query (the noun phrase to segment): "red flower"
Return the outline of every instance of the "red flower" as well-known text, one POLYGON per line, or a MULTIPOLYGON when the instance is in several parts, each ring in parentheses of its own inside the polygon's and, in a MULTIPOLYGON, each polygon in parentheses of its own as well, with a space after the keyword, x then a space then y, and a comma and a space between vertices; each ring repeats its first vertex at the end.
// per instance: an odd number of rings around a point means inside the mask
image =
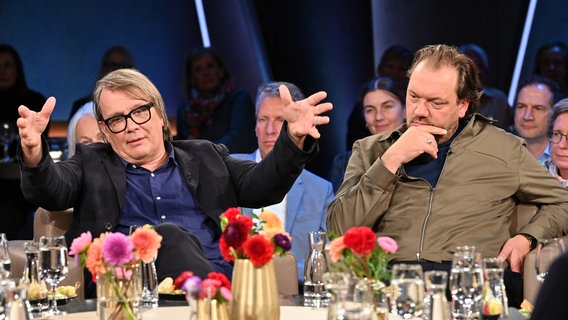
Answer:
POLYGON ((194 275, 193 272, 189 271, 184 271, 175 279, 174 284, 175 290, 180 289, 185 281, 186 280, 194 275))
POLYGON ((234 257, 231 254, 230 248, 225 241, 224 237, 222 235, 219 242, 219 244, 221 253, 226 261, 230 262, 234 261, 234 257))
POLYGON ((231 283, 225 275, 221 273, 215 272, 210 272, 208 275, 208 279, 211 279, 220 281, 221 285, 221 287, 224 287, 230 290, 231 290, 231 283))
POLYGON ((222 215, 222 216, 227 218, 229 223, 236 219, 239 214, 240 214, 240 210, 237 208, 233 207, 226 210, 222 215))
POLYGON ((362 227, 357 227, 351 228, 345 233, 343 241, 346 247, 352 250, 354 254, 359 255, 367 255, 372 252, 376 245, 376 234, 369 228, 364 226, 362 227))
MULTIPOLYGON (((238 219, 234 220, 227 225, 223 233, 223 237, 227 245, 232 247, 236 250, 239 250, 248 237, 248 235, 252 227, 252 222, 250 225, 247 223, 247 219, 242 219, 247 217, 241 217, 238 219)), ((250 217, 248 220, 250 221, 250 217)))
POLYGON ((252 264, 256 267, 261 267, 270 261, 272 257, 274 249, 274 244, 270 241, 265 239, 264 236, 257 234, 248 239, 244 245, 244 252, 248 255, 250 259, 252 264))

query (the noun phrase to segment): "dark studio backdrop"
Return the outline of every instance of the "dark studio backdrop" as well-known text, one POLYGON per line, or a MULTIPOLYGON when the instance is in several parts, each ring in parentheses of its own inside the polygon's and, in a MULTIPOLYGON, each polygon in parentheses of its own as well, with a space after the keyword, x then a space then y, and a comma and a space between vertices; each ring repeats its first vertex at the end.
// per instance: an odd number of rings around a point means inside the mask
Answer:
MULTIPOLYGON (((427 44, 442 43, 457 45, 469 42, 476 42, 487 50, 492 68, 491 83, 508 93, 529 0, 465 0, 461 1, 377 0, 204 0, 212 45, 220 52, 236 81, 254 96, 257 85, 268 80, 295 82, 307 95, 324 89, 335 108, 330 114, 332 123, 322 127, 321 152, 309 165, 308 169, 323 177, 327 176, 329 164, 334 155, 347 149, 345 141, 347 119, 362 83, 373 76, 378 59, 386 48, 398 43, 414 50, 427 44)), ((67 120, 72 101, 90 93, 93 88, 102 54, 110 46, 122 44, 133 52, 137 67, 155 83, 163 95, 170 116, 175 116, 175 110, 184 98, 181 91, 184 60, 191 48, 201 43, 194 1, 138 1, 4 0, 0 2, 0 42, 12 44, 22 56, 29 86, 47 96, 55 96, 58 100, 52 119, 62 121, 67 120)), ((541 0, 538 4, 523 71, 524 76, 531 70, 536 49, 543 43, 555 40, 568 41, 566 34, 568 22, 564 17, 567 10, 562 1, 541 0)))

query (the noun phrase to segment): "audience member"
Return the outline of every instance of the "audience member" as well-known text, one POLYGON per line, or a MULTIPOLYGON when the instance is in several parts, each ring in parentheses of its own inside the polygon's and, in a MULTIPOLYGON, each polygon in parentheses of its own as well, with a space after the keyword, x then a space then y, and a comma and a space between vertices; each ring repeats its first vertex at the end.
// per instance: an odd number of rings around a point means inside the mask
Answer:
MULTIPOLYGON (((378 76, 389 77, 406 87, 408 80, 406 73, 412 61, 412 52, 408 49, 399 45, 394 45, 385 50, 385 51, 381 57, 376 71, 378 76)), ((353 143, 357 140, 370 135, 369 131, 365 126, 365 120, 360 110, 363 108, 357 102, 352 110, 348 120, 347 145, 346 144, 347 150, 351 150, 353 143)))
POLYGON ((232 80, 229 71, 217 53, 211 48, 200 47, 193 50, 186 61, 185 71, 184 90, 189 100, 179 107, 177 113, 177 139, 184 139, 192 138, 209 140, 215 143, 224 144, 231 153, 251 152, 256 149, 256 141, 254 135, 254 106, 249 94, 244 89, 238 88, 232 80))
MULTIPOLYGON (((410 70, 406 104, 406 124, 396 131, 372 136, 357 141, 342 184, 328 210, 327 223, 328 231, 342 234, 353 226, 369 226, 382 236, 389 236, 396 240, 399 246, 393 262, 419 262, 425 270, 442 269, 449 272, 454 251, 457 246, 474 245, 483 256, 492 257, 498 256, 509 262, 512 272, 521 273, 524 258, 536 243, 536 238, 547 238, 562 235, 568 231, 568 191, 533 158, 519 138, 491 125, 489 120, 475 113, 482 92, 475 63, 454 47, 443 45, 428 45, 417 52, 410 70), (532 204, 539 208, 534 218, 515 235, 509 235, 510 220, 515 207, 518 202, 532 204)), ((520 275, 507 271, 505 280, 520 280, 520 275)), ((521 301, 510 300, 512 305, 519 305, 521 301)))
MULTIPOLYGON (((372 135, 397 129, 404 121, 404 106, 406 99, 406 87, 388 77, 376 77, 366 83, 360 94, 357 105, 362 107, 359 111, 364 116, 365 122, 365 127, 369 130, 372 135)), ((330 168, 329 178, 333 185, 336 192, 343 180, 343 178, 352 150, 336 155, 330 168)))
MULTIPOLYGON (((97 81, 112 71, 123 68, 135 68, 135 62, 132 54, 126 47, 117 45, 109 48, 104 54, 100 63, 99 72, 97 76, 97 81)), ((69 117, 69 120, 82 106, 91 101, 92 97, 90 94, 73 102, 73 103, 69 117)))
POLYGON ((568 99, 563 99, 556 103, 551 112, 550 124, 548 130, 548 135, 550 143, 550 151, 551 159, 545 162, 545 167, 548 168, 552 175, 556 177, 567 189, 568 187, 568 105, 568 99))
POLYGON ((88 102, 75 113, 68 124, 67 134, 68 156, 70 159, 75 153, 76 145, 77 143, 88 144, 99 142, 104 142, 102 133, 99 128, 94 111, 94 105, 92 101, 88 102))
POLYGON ((563 42, 557 41, 541 46, 537 52, 534 64, 533 73, 537 75, 541 75, 550 79, 556 82, 565 96, 568 96, 568 50, 566 46, 563 42))
POLYGON ((526 140, 526 144, 529 151, 542 165, 550 159, 549 143, 547 137, 547 132, 549 124, 550 112, 553 106, 562 96, 556 83, 547 78, 539 76, 530 76, 519 88, 517 99, 515 106, 514 125, 512 132, 526 140))
MULTIPOLYGON (((18 107, 23 104, 27 105, 31 110, 40 110, 46 99, 43 95, 29 88, 27 84, 23 63, 19 54, 13 46, 6 44, 0 44, 0 122, 7 125, 7 134, 10 141, 7 156, 11 159, 16 155, 17 137, 16 121, 18 117, 18 107)), ((9 240, 24 239, 31 239, 33 235, 33 213, 37 206, 25 200, 19 185, 19 180, 0 177, 0 212, 4 212, 4 218, 0 227, 0 232, 4 232, 9 240)), ((48 127, 43 133, 47 137, 48 127)), ((7 162, 10 159, 2 159, 7 162)))
MULTIPOLYGON (((310 249, 309 246, 308 235, 310 231, 326 230, 326 215, 327 207, 334 197, 331 183, 304 169, 300 174, 287 194, 281 202, 265 208, 276 213, 283 222, 285 229, 290 235, 292 239, 292 251, 297 258, 299 282, 303 283, 304 277, 304 264, 310 249)), ((255 130, 259 148, 251 154, 233 154, 237 159, 250 160, 259 162, 271 152, 280 133, 284 122, 285 105, 280 97, 279 86, 284 84, 290 92, 293 101, 304 99, 304 95, 295 84, 284 82, 271 82, 259 86, 256 99, 256 126, 255 130)), ((252 213, 259 214, 261 210, 248 208, 244 210, 250 215, 252 213)))
POLYGON ((459 47, 462 52, 475 62, 478 68, 480 80, 481 80, 483 93, 480 99, 480 104, 477 112, 496 121, 494 125, 503 129, 508 130, 513 122, 513 110, 509 105, 505 93, 497 88, 489 86, 490 65, 488 57, 485 51, 477 44, 466 44, 459 47))
MULTIPOLYGON (((315 125, 329 123, 329 117, 320 115, 332 108, 330 103, 317 104, 327 95, 322 91, 300 101, 292 102, 287 87, 281 87, 281 94, 285 107, 284 117, 287 122, 276 142, 272 154, 259 163, 231 158, 226 147, 202 140, 173 141, 163 101, 158 90, 146 76, 133 69, 120 69, 110 73, 97 82, 93 95, 96 117, 106 142, 87 145, 77 144, 74 158, 54 163, 50 157, 46 141, 40 137, 54 108, 56 98, 50 97, 39 113, 20 106, 18 124, 21 139, 20 160, 22 187, 25 196, 37 205, 50 210, 74 209, 73 219, 66 235, 68 244, 82 232, 90 231, 95 236, 108 231, 128 233, 131 225, 153 224, 163 238, 156 262, 158 278, 175 277, 185 270, 191 270, 201 278, 214 270, 231 276, 232 266, 224 260, 219 251, 219 240, 221 233, 219 216, 226 208, 239 206, 256 208, 279 202, 289 190, 306 163, 317 151, 317 139, 320 135, 315 125)), ((87 288, 87 296, 92 296, 93 285, 87 288)))

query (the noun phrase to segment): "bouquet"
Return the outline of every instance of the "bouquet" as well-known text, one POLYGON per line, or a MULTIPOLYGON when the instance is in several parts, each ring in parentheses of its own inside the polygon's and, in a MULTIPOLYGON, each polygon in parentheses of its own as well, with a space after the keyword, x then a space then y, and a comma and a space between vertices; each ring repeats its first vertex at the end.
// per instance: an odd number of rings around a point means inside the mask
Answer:
POLYGON ((231 288, 231 284, 227 277, 224 274, 216 272, 210 272, 207 278, 203 280, 189 271, 184 271, 174 280, 174 289, 176 290, 181 289, 188 297, 192 297, 196 299, 215 299, 221 303, 225 303, 232 300, 231 288))
POLYGON ((156 257, 162 238, 150 225, 146 225, 137 229, 129 236, 119 233, 106 232, 93 240, 90 232, 85 232, 72 241, 69 254, 74 256, 77 263, 89 270, 93 277, 93 281, 97 283, 97 275, 109 288, 109 295, 115 296, 119 302, 109 316, 110 319, 122 317, 123 312, 128 319, 136 319, 133 310, 133 305, 130 300, 137 284, 134 276, 141 261, 149 263, 156 257))
POLYGON ((392 254, 397 251, 398 246, 395 240, 389 237, 379 237, 368 227, 363 226, 361 227, 352 227, 342 236, 334 238, 330 244, 330 253, 332 262, 335 263, 340 271, 350 270, 353 274, 359 278, 364 278, 382 281, 386 281, 390 279, 390 272, 388 269, 388 263, 393 256, 392 254))
POLYGON ((291 249, 291 237, 283 228, 282 223, 276 214, 273 211, 263 210, 258 216, 253 213, 252 218, 248 216, 242 215, 238 208, 230 208, 221 215, 221 223, 222 235, 220 239, 220 250, 225 260, 231 262, 237 259, 250 259, 251 263, 256 267, 261 267, 269 262, 274 254, 283 255, 291 249))

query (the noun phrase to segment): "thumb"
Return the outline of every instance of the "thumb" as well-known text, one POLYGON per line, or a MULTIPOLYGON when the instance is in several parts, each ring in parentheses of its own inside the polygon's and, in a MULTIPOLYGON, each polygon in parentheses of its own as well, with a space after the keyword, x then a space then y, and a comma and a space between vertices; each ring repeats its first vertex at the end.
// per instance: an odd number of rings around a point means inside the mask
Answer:
POLYGON ((279 88, 280 97, 284 106, 287 106, 292 103, 292 98, 289 89, 284 85, 280 85, 279 88))
POLYGON ((56 99, 52 96, 47 99, 39 113, 40 114, 48 119, 49 119, 54 109, 56 103, 56 99))

